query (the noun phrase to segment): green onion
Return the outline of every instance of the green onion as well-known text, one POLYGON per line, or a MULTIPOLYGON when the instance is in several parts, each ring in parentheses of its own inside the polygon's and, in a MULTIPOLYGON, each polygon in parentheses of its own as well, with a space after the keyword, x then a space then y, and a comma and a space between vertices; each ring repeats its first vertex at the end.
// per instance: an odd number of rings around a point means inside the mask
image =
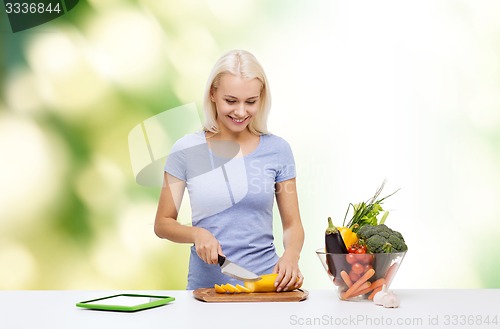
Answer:
MULTIPOLYGON (((399 189, 392 193, 382 198, 378 199, 380 194, 385 186, 386 180, 384 180, 380 187, 376 191, 373 197, 367 201, 356 204, 350 203, 348 207, 344 218, 343 225, 349 228, 355 233, 361 227, 365 225, 378 225, 378 221, 377 216, 384 210, 381 205, 384 200, 396 193, 399 189), (345 223, 349 212, 352 207, 353 211, 353 214, 347 225, 345 223)), ((384 223, 389 213, 388 211, 385 211, 381 220, 380 224, 384 223)))

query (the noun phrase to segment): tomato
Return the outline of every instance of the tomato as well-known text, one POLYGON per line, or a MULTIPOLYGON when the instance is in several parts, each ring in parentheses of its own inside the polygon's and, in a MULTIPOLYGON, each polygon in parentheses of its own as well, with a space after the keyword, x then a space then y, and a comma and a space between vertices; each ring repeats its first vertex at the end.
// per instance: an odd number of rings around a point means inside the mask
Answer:
POLYGON ((351 265, 357 262, 356 255, 357 254, 348 254, 347 253, 346 258, 347 263, 351 264, 351 265))
POLYGON ((356 260, 362 264, 369 264, 373 263, 374 259, 374 255, 366 252, 366 246, 361 246, 356 250, 355 257, 356 255, 356 260))
POLYGON ((349 276, 352 282, 356 282, 358 279, 359 281, 360 275, 355 273, 351 270, 349 273, 349 276))
POLYGON ((373 266, 370 264, 366 264, 365 266, 364 264, 363 271, 363 272, 367 272, 368 270, 373 269, 373 266))
POLYGON ((365 254, 367 253, 367 249, 365 245, 361 245, 357 243, 355 244, 354 244, 348 248, 348 253, 357 254, 365 254))
POLYGON ((356 261, 362 264, 366 264, 368 263, 367 260, 366 254, 355 254, 355 257, 356 261))
POLYGON ((364 271, 364 266, 361 264, 357 262, 353 264, 352 265, 351 271, 359 275, 363 273, 364 271))
POLYGON ((356 249, 355 253, 358 254, 366 254, 366 247, 364 246, 360 246, 356 249))

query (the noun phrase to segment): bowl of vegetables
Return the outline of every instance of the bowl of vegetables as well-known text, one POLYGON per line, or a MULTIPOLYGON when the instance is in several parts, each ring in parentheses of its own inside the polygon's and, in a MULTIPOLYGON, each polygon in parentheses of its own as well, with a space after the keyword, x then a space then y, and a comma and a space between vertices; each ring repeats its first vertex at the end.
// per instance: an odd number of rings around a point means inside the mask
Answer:
POLYGON ((341 300, 373 300, 376 293, 389 288, 405 256, 406 252, 366 254, 352 253, 342 254, 326 253, 323 248, 315 250, 326 272, 336 287, 338 287, 338 295, 341 300))
POLYGON ((406 254, 408 248, 401 233, 390 228, 385 223, 389 212, 383 210, 381 204, 388 197, 378 198, 384 184, 382 185, 370 200, 356 204, 350 204, 345 218, 343 227, 334 226, 332 219, 328 217, 328 226, 325 232, 325 247, 318 249, 316 253, 329 277, 338 289, 339 298, 343 300, 373 300, 378 292, 387 292, 406 254), (355 210, 351 219, 345 224, 346 217, 351 207, 355 210), (380 220, 376 217, 382 215, 380 220))

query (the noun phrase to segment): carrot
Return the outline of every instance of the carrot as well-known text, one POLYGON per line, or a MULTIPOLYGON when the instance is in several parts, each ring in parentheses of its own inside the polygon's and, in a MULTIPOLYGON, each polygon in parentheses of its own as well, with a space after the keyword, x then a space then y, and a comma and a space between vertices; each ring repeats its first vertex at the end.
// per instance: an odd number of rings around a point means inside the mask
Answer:
POLYGON ((341 276, 344 281, 348 287, 350 287, 354 284, 353 283, 348 274, 344 269, 341 273, 341 276))
POLYGON ((354 291, 350 297, 354 297, 362 294, 360 293, 365 290, 370 289, 371 283, 372 282, 366 281, 355 291, 354 291))
POLYGON ((380 287, 385 283, 385 279, 383 278, 381 278, 373 282, 365 289, 359 289, 352 295, 356 296, 363 295, 371 291, 380 287))
POLYGON ((379 287, 373 290, 368 297, 369 300, 373 300, 374 297, 376 293, 377 293, 383 289, 383 286, 379 286, 379 287))
POLYGON ((396 270, 397 270, 398 264, 399 263, 393 263, 387 270, 385 276, 384 276, 387 283, 390 284, 390 282, 391 282, 396 270))
POLYGON ((359 289, 355 292, 354 292, 352 297, 361 296, 359 295, 364 295, 369 292, 373 290, 373 286, 372 288, 370 284, 366 289, 359 289))
POLYGON ((358 288, 375 274, 375 270, 374 269, 370 269, 364 273, 357 281, 353 283, 353 285, 346 290, 342 297, 344 299, 351 297, 351 296, 358 288))
POLYGON ((371 287, 374 289, 375 289, 382 286, 386 283, 386 280, 383 278, 381 278, 373 282, 372 283, 371 287))

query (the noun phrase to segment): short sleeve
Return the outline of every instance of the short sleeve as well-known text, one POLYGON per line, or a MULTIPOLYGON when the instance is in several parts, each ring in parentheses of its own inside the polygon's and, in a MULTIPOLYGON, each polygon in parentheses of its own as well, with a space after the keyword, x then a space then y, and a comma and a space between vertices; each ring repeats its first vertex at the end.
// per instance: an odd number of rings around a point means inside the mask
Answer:
POLYGON ((280 182, 291 179, 296 177, 296 171, 294 158, 292 150, 288 142, 280 138, 280 142, 278 158, 278 164, 276 176, 276 182, 280 182))
POLYGON ((172 148, 171 152, 167 157, 164 169, 164 171, 173 176, 184 181, 188 180, 187 179, 186 170, 186 157, 183 151, 183 147, 180 147, 181 142, 177 141, 172 148))
POLYGON ((164 171, 173 176, 186 182, 191 178, 195 177, 201 173, 209 171, 205 168, 210 165, 205 162, 207 161, 200 161, 200 158, 205 159, 207 158, 208 149, 205 138, 204 131, 199 131, 201 132, 188 134, 184 136, 175 142, 165 162, 164 171))

